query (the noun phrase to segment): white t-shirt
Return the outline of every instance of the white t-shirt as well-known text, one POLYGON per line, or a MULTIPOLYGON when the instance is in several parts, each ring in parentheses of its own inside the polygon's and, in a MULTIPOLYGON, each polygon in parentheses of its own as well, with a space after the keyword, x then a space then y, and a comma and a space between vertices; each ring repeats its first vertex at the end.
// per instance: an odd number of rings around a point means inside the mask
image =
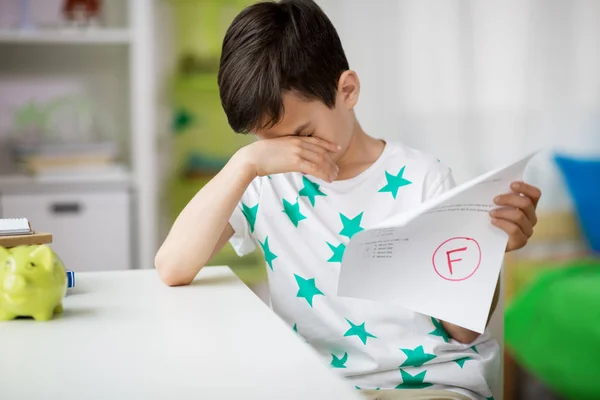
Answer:
POLYGON ((450 170, 433 157, 400 144, 388 142, 379 158, 366 170, 354 178, 330 183, 296 172, 256 178, 247 189, 230 220, 235 233, 230 242, 239 255, 247 254, 259 245, 265 255, 273 310, 321 354, 330 365, 346 377, 358 388, 366 389, 421 388, 453 390, 476 399, 491 398, 490 386, 499 374, 498 344, 486 334, 468 346, 449 338, 439 321, 397 306, 336 296, 341 259, 349 238, 357 232, 380 223, 390 216, 407 210, 451 188, 454 184, 450 170))

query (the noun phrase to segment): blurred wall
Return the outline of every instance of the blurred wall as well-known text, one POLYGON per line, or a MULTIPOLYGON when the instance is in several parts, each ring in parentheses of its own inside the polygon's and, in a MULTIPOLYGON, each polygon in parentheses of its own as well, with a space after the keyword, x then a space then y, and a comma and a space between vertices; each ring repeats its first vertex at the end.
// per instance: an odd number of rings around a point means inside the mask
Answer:
POLYGON ((508 0, 502 1, 436 0, 381 0, 370 2, 359 0, 318 0, 340 33, 352 67, 358 72, 362 85, 358 114, 365 130, 374 136, 399 140, 434 153, 453 169, 459 183, 538 148, 546 149, 529 167, 527 179, 543 187, 546 193, 540 206, 542 210, 568 208, 569 202, 549 154, 554 150, 580 154, 600 154, 600 2, 589 0, 508 0))
POLYGON ((157 179, 160 189, 158 203, 159 211, 158 230, 159 244, 163 241, 171 227, 173 220, 170 210, 171 202, 169 193, 166 189, 171 175, 171 167, 173 163, 173 144, 171 128, 172 110, 172 100, 169 94, 169 82, 176 66, 175 45, 175 36, 174 19, 172 5, 165 1, 153 1, 155 16, 155 25, 156 29, 155 36, 155 69, 158 86, 157 95, 157 146, 158 150, 157 159, 158 165, 157 170, 158 174, 157 179))

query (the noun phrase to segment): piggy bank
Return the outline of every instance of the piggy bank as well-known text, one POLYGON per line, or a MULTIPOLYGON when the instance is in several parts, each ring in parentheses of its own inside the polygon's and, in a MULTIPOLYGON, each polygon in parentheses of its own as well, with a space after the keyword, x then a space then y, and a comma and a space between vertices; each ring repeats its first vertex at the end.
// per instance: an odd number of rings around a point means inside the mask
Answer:
POLYGON ((19 246, 7 249, 0 246, 0 321, 13 319, 20 316, 31 317, 38 321, 51 320, 55 312, 62 312, 62 301, 66 293, 67 285, 67 279, 63 263, 48 245, 32 245, 30 246, 19 246))

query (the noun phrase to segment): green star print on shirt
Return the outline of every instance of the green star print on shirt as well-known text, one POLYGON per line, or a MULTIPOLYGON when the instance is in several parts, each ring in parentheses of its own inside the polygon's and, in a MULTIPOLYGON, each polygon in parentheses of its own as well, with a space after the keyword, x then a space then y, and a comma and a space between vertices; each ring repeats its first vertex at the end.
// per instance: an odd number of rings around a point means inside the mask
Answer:
POLYGON ((430 334, 430 335, 442 337, 445 342, 449 342, 449 337, 447 333, 443 327, 442 323, 436 319, 432 317, 431 316, 431 320, 433 324, 436 329, 433 331, 428 333, 430 334))
POLYGON ((466 362, 472 359, 469 357, 464 357, 453 361, 456 363, 460 366, 461 370, 466 362))
POLYGON ((341 359, 332 353, 331 352, 332 360, 330 365, 334 368, 346 368, 345 363, 347 362, 348 356, 347 351, 342 357, 341 359))
POLYGON ((302 179, 304 187, 299 191, 299 195, 302 196, 308 197, 310 202, 313 207, 315 206, 315 196, 325 196, 327 195, 320 191, 320 185, 313 182, 304 176, 302 176, 302 179))
POLYGON ((390 192, 395 200, 400 187, 406 186, 412 183, 412 182, 404 178, 403 175, 406 167, 403 166, 397 175, 393 175, 386 171, 385 172, 386 179, 388 183, 378 191, 381 192, 390 192))
POLYGON ((418 386, 429 386, 424 390, 445 387, 458 388, 482 400, 491 395, 486 379, 497 372, 499 349, 491 337, 483 336, 468 345, 457 342, 444 321, 383 304, 346 298, 337 294, 342 264, 353 256, 350 241, 367 235, 367 230, 388 221, 390 217, 420 206, 423 201, 439 196, 456 186, 448 168, 429 154, 389 140, 377 159, 361 176, 343 181, 327 182, 312 175, 295 172, 256 177, 248 186, 231 218, 231 225, 239 229, 230 242, 238 255, 246 255, 256 247, 262 260, 265 252, 271 265, 264 263, 263 272, 269 276, 270 305, 289 328, 291 336, 310 346, 333 372, 348 379, 350 389, 355 385, 384 397, 400 383, 405 392, 418 386), (250 225, 256 204, 258 208, 253 233, 250 225), (246 205, 250 223, 242 212, 242 203, 246 205), (264 251, 258 243, 268 238, 264 251), (471 359, 454 361, 467 356, 471 359), (380 386, 382 392, 374 392, 380 386), (285 211, 284 198, 288 203, 285 211))
POLYGON ((264 253, 265 260, 269 266, 272 271, 273 271, 273 267, 272 263, 278 256, 273 253, 270 249, 268 239, 269 241, 268 235, 265 239, 264 243, 259 241, 260 246, 261 246, 264 253))
POLYGON ((353 336, 357 336, 361 341, 365 346, 368 338, 376 338, 378 337, 366 331, 365 322, 359 325, 356 325, 346 318, 346 321, 350 324, 351 328, 344 334, 344 337, 353 336))
POLYGON ((404 367, 409 366, 417 367, 421 366, 427 362, 432 360, 437 357, 433 354, 425 353, 422 345, 412 349, 400 349, 407 357, 400 367, 404 367))
POLYGON ((342 262, 343 255, 345 251, 346 247, 343 243, 342 243, 337 246, 335 246, 328 242, 326 242, 329 247, 333 253, 333 255, 326 261, 331 262, 342 262))
POLYGON ((362 220, 363 212, 351 219, 347 217, 343 214, 339 213, 341 221, 343 225, 343 229, 339 233, 340 235, 348 237, 349 239, 357 233, 364 230, 360 225, 362 220))
POLYGON ((303 278, 298 275, 294 274, 299 289, 297 295, 298 298, 303 298, 307 301, 311 308, 313 307, 313 297, 317 295, 324 295, 324 293, 319 290, 316 286, 314 278, 308 279, 303 278))
POLYGON ((250 232, 253 233, 254 231, 258 208, 258 203, 254 206, 249 208, 246 204, 242 203, 242 212, 249 224, 250 228, 250 232))
POLYGON ((297 199, 294 204, 288 202, 287 200, 283 199, 283 205, 284 209, 283 211, 288 217, 295 227, 298 227, 299 222, 307 218, 300 211, 300 205, 297 199))
POLYGON ((430 383, 423 382, 427 371, 426 370, 414 376, 405 371, 401 369, 400 370, 403 382, 397 386, 396 385, 396 389, 419 389, 426 388, 433 385, 430 383))

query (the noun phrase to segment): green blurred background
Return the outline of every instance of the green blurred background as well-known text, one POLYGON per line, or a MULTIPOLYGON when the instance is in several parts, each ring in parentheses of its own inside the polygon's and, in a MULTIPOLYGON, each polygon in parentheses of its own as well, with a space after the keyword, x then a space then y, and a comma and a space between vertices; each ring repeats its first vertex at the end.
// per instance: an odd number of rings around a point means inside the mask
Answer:
MULTIPOLYGON (((253 2, 249 0, 222 0, 218 1, 178 0, 170 0, 174 14, 174 51, 176 58, 176 68, 169 84, 169 95, 173 113, 171 128, 173 139, 173 151, 171 176, 167 189, 171 218, 175 218, 188 202, 225 164, 239 148, 252 142, 254 138, 250 135, 235 134, 230 128, 220 103, 217 81, 218 66, 222 42, 227 28, 236 15, 246 6, 253 2)), ((247 284, 251 285, 265 281, 266 275, 262 254, 258 251, 242 258, 237 256, 229 244, 210 263, 214 265, 229 265, 247 284)))

